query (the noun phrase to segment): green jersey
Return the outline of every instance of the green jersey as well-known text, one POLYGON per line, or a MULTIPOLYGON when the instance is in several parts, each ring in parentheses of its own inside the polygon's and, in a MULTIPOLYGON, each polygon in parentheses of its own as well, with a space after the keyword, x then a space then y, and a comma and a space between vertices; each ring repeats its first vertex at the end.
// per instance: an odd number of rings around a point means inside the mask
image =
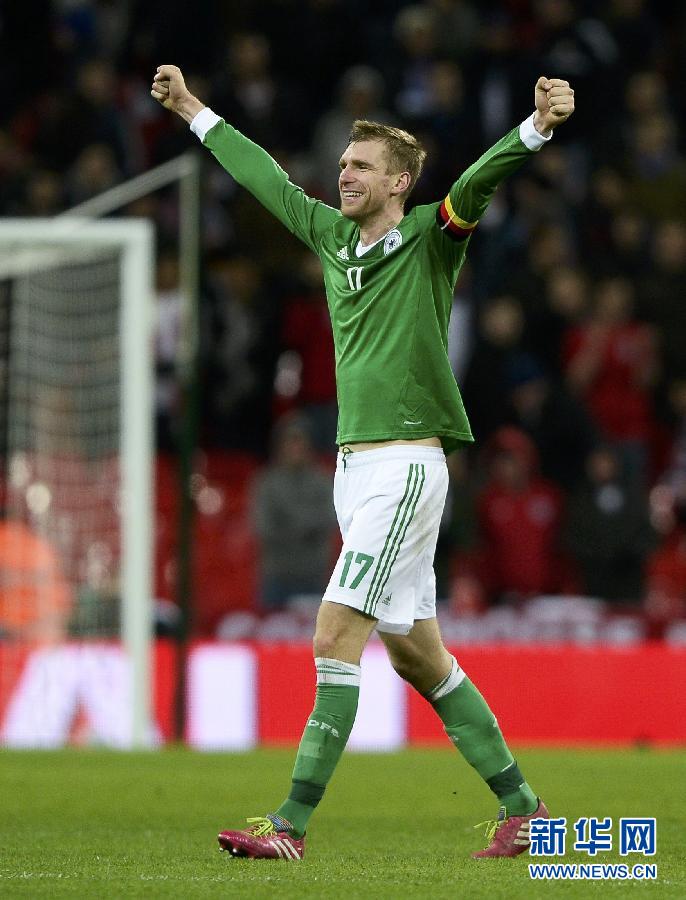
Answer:
POLYGON ((520 166, 546 139, 538 136, 529 120, 506 135, 460 176, 442 201, 413 208, 393 230, 359 257, 360 226, 329 206, 306 195, 264 150, 205 108, 191 125, 224 168, 321 259, 335 346, 337 392, 339 412, 337 440, 339 444, 400 439, 410 440, 438 436, 447 453, 460 442, 474 440, 447 354, 447 337, 454 287, 465 256, 468 239, 501 180, 520 166))

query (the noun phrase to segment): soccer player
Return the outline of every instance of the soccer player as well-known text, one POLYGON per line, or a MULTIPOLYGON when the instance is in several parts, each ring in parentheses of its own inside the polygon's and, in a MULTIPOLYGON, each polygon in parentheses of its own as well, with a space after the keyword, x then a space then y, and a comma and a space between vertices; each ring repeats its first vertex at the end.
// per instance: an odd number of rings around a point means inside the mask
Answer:
POLYGON ((225 169, 321 259, 334 334, 339 411, 338 436, 339 452, 334 484, 334 503, 344 543, 319 610, 313 643, 317 682, 314 710, 306 721, 287 798, 270 815, 249 819, 246 831, 221 831, 219 845, 237 857, 301 859, 308 820, 324 794, 353 727, 359 695, 361 654, 374 628, 379 632, 395 670, 427 699, 443 722, 448 737, 496 795, 501 809, 488 830, 489 846, 473 857, 514 857, 529 847, 529 820, 549 814, 520 771, 485 700, 443 644, 436 619, 433 559, 448 480, 445 454, 473 439, 447 355, 447 331, 454 287, 472 233, 499 183, 551 139, 553 129, 574 112, 574 93, 567 81, 541 76, 535 86, 535 112, 493 146, 458 178, 442 201, 404 211, 405 203, 421 173, 425 153, 415 137, 395 127, 357 120, 339 162, 340 211, 305 195, 265 151, 243 136, 190 93, 178 67, 163 64, 154 76, 151 93, 162 105, 180 115, 225 169))

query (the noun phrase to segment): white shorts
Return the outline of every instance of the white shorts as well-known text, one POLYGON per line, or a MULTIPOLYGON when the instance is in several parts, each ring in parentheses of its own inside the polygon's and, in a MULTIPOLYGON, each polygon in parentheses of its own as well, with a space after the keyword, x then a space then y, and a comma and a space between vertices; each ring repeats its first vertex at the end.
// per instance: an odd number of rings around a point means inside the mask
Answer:
POLYGON ((417 619, 433 618, 436 614, 436 586, 433 561, 448 484, 447 469, 443 449, 423 446, 415 447, 402 445, 345 454, 339 453, 334 483, 334 504, 344 544, 323 599, 349 606, 378 619, 378 631, 407 634, 417 619))

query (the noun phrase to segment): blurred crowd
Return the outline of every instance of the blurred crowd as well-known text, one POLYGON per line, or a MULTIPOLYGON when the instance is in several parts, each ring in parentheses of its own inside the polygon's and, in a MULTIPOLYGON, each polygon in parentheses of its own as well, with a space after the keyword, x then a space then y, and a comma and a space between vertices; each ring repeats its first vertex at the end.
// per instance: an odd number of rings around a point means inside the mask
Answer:
MULTIPOLYGON (((450 457, 451 485, 437 556, 439 594, 461 616, 552 594, 587 596, 642 611, 660 632, 661 623, 686 617, 686 172, 685 96, 686 10, 678 4, 640 0, 502 0, 486 4, 465 0, 377 0, 280 0, 178 3, 149 0, 30 0, 5 6, 0 24, 0 71, 6 91, 0 122, 0 216, 51 216, 196 145, 185 123, 161 109, 149 96, 150 80, 160 62, 181 65, 192 90, 235 126, 266 148, 309 193, 337 205, 337 162, 355 117, 397 123, 420 136, 430 155, 412 203, 436 202, 469 162, 533 110, 533 84, 540 74, 567 78, 576 89, 577 112, 552 141, 500 190, 475 233, 454 299, 449 351, 475 434, 476 444, 450 457)), ((203 176, 203 257, 201 447, 249 455, 259 463, 248 517, 261 546, 260 608, 281 608, 292 595, 320 593, 330 564, 332 516, 320 468, 330 466, 335 447, 336 400, 331 332, 318 262, 210 160, 203 176)), ((157 425, 160 450, 175 449, 178 391, 174 369, 180 305, 176 252, 177 214, 172 192, 160 192, 127 211, 154 217, 158 227, 157 425)))

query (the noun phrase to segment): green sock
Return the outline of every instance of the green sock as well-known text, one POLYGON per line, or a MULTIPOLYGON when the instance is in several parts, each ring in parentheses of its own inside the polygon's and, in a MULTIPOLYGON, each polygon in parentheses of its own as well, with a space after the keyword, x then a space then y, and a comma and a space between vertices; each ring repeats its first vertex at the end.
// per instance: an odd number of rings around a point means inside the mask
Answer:
POLYGON ((447 735, 470 765, 477 771, 505 807, 508 815, 528 815, 537 808, 538 799, 525 780, 506 744, 495 717, 482 696, 453 658, 450 673, 425 696, 443 722, 447 735))
POLYGON ((359 666, 327 658, 316 658, 317 682, 315 705, 306 725, 298 750, 293 772, 291 789, 287 800, 276 810, 276 814, 288 820, 293 826, 294 837, 299 838, 304 834, 310 817, 321 799, 343 751, 353 726, 357 709, 361 671, 359 666))

